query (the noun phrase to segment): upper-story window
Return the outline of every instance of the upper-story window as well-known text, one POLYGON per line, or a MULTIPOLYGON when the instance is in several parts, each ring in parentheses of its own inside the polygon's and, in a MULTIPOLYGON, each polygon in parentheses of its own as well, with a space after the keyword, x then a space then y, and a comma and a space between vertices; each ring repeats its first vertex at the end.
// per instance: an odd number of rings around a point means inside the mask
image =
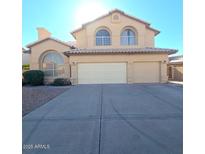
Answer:
POLYGON ((121 45, 136 45, 136 35, 134 31, 130 29, 125 29, 121 34, 121 45))
POLYGON ((97 30, 96 37, 96 45, 98 46, 102 46, 111 45, 111 41, 110 34, 107 30, 103 29, 102 29, 98 31, 97 30))

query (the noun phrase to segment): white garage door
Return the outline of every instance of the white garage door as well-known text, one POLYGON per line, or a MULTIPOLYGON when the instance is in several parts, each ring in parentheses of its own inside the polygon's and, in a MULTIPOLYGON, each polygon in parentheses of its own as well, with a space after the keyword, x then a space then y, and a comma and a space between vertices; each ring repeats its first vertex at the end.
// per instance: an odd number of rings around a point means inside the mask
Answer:
POLYGON ((89 84, 106 83, 127 83, 126 72, 126 63, 81 63, 83 64, 78 64, 78 83, 81 84, 89 84))
POLYGON ((160 77, 159 79, 160 71, 159 62, 138 62, 134 63, 134 82, 137 83, 149 83, 160 82, 160 77))

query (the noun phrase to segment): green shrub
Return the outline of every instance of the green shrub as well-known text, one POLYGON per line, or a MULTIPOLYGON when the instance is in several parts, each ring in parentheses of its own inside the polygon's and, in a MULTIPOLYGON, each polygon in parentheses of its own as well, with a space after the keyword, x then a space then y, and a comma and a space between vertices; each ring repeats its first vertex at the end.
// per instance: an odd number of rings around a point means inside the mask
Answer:
POLYGON ((28 84, 26 80, 24 79, 22 79, 22 86, 23 86, 28 84))
POLYGON ((52 84, 54 86, 66 86, 71 85, 71 83, 69 79, 65 78, 56 78, 52 84))
POLYGON ((31 71, 27 71, 23 73, 24 80, 29 84, 33 86, 42 85, 43 85, 44 79, 44 73, 42 71, 38 70, 29 70, 31 71))

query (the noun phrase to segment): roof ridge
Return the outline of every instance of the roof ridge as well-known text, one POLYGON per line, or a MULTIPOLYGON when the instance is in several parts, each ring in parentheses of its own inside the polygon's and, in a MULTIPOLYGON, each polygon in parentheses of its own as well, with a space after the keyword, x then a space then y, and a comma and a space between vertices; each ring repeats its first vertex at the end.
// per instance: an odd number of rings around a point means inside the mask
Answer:
POLYGON ((145 24, 147 28, 148 28, 156 32, 156 35, 159 34, 160 31, 155 29, 151 27, 150 28, 150 23, 147 22, 134 16, 130 15, 119 9, 116 8, 112 10, 105 14, 100 16, 101 17, 98 17, 93 20, 87 22, 81 25, 82 26, 70 32, 72 34, 84 28, 84 26, 85 26, 91 23, 101 19, 113 13, 114 12, 119 12, 124 15, 128 17, 138 21, 145 24))

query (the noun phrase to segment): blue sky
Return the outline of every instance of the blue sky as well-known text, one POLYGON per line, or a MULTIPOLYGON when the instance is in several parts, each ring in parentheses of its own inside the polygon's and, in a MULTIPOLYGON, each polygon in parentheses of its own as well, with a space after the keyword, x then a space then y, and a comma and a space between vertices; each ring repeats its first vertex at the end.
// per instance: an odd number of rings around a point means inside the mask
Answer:
POLYGON ((183 7, 182 0, 41 0, 23 0, 22 34, 23 36, 22 45, 24 46, 32 42, 37 40, 37 34, 36 27, 45 27, 51 32, 53 37, 55 37, 64 41, 73 41, 74 39, 70 33, 72 31, 77 28, 82 24, 99 16, 113 9, 117 8, 131 15, 151 23, 151 27, 152 27, 161 31, 159 35, 155 37, 155 46, 163 48, 173 48, 179 50, 178 54, 182 54, 183 50, 183 11, 183 7))

